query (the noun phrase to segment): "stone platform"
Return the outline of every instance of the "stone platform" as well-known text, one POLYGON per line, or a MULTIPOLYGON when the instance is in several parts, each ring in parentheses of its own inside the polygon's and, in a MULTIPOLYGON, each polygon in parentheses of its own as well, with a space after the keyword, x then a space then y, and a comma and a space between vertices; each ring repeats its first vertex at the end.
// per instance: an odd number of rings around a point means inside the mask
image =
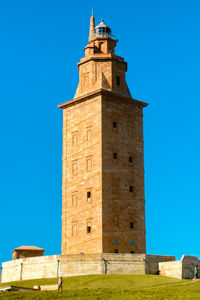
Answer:
POLYGON ((2 263, 1 282, 7 282, 32 279, 47 278, 54 278, 60 276, 60 275, 64 277, 71 276, 94 274, 158 274, 159 271, 158 266, 159 262, 175 261, 175 257, 173 256, 145 255, 147 254, 125 254, 106 253, 102 254, 59 255, 35 257, 22 258, 2 263))

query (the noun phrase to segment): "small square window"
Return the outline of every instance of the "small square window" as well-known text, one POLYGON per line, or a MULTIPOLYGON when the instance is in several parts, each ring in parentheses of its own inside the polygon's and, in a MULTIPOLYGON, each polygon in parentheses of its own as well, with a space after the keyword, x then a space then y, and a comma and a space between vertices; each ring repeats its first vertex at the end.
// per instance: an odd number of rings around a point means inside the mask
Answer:
POLYGON ((120 86, 120 76, 117 76, 116 80, 117 86, 120 86))
POLYGON ((113 122, 113 128, 117 128, 117 122, 113 122))
POLYGON ((129 162, 132 163, 133 163, 133 157, 130 156, 129 158, 129 162))
POLYGON ((114 238, 114 244, 119 245, 119 238, 114 238))
POLYGON ((134 190, 133 186, 129 186, 129 190, 132 194, 134 190))
POLYGON ((117 153, 113 153, 113 159, 117 159, 117 153))
POLYGON ((135 245, 135 240, 131 240, 130 243, 130 244, 133 248, 135 245))
POLYGON ((119 252, 117 248, 116 250, 115 248, 114 253, 118 253, 119 252))
POLYGON ((134 229, 134 224, 132 220, 130 223, 130 229, 134 229))
POLYGON ((136 253, 132 250, 129 252, 132 254, 136 253))

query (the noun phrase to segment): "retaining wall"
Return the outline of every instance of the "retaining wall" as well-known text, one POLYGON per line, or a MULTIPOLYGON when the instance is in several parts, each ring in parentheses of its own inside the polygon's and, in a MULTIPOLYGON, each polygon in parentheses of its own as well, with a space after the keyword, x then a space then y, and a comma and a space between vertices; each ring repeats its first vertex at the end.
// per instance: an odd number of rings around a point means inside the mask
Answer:
POLYGON ((139 254, 123 254, 105 253, 103 254, 95 254, 91 255, 87 254, 71 255, 62 255, 46 256, 27 258, 16 259, 16 260, 5 262, 2 265, 1 282, 8 282, 22 280, 42 278, 54 278, 62 275, 63 277, 79 275, 96 274, 156 274, 158 270, 158 265, 159 261, 166 261, 176 259, 172 256, 162 256, 139 254))

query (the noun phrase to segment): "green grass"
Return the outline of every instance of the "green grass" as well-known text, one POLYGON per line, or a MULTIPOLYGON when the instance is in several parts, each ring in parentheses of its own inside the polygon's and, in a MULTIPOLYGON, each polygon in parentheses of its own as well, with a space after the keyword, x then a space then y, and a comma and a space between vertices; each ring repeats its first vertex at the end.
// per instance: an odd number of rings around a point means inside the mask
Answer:
MULTIPOLYGON (((18 300, 39 300, 53 299, 65 300, 63 299, 72 300, 117 300, 148 299, 154 299, 158 300, 165 299, 200 299, 200 281, 193 282, 188 280, 180 280, 166 277, 150 275, 88 275, 86 276, 80 276, 64 278, 62 291, 45 291, 23 292, 0 293, 0 300, 4 299, 11 300, 17 299, 18 300)), ((29 280, 8 283, 9 284, 24 287, 32 287, 35 285, 56 284, 58 279, 39 279, 37 280, 29 280)), ((0 285, 1 286, 9 285, 6 283, 0 285)))

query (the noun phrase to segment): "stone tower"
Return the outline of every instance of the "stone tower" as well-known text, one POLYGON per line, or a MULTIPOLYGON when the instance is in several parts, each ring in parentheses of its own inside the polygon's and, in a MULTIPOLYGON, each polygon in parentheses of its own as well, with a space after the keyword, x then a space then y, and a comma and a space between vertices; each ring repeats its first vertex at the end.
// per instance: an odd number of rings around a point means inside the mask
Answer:
POLYGON ((122 57, 115 55, 115 49, 117 41, 111 33, 111 29, 102 22, 96 27, 93 15, 90 20, 89 44, 85 48, 85 57, 78 62, 79 78, 79 84, 74 99, 59 105, 63 110, 63 174, 62 197, 62 254, 78 254, 83 253, 87 254, 104 253, 146 253, 145 222, 144 175, 143 144, 143 109, 147 104, 132 98, 126 83, 125 75, 127 70, 127 64, 122 57))

